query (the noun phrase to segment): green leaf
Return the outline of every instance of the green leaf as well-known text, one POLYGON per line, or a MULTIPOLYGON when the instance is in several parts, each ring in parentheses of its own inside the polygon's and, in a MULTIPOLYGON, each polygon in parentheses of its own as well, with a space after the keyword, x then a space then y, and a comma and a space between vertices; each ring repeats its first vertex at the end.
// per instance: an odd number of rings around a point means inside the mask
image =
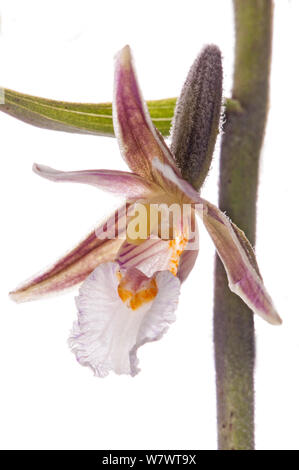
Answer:
MULTIPOLYGON (((106 136, 114 136, 112 117, 112 103, 76 103, 53 100, 33 96, 6 89, 4 89, 4 100, 0 104, 0 111, 4 112, 18 119, 35 126, 48 129, 74 133, 99 135, 106 136)), ((176 98, 168 98, 168 99, 149 101, 147 103, 153 123, 164 136, 168 136, 174 112, 176 98)))
MULTIPOLYGON (((12 90, 0 88, 0 111, 4 112, 20 120, 35 126, 42 128, 73 133, 89 134, 114 137, 112 117, 112 103, 77 103, 52 100, 33 96, 17 92, 12 90)), ((169 98, 157 100, 147 101, 147 105, 154 124, 164 137, 170 136, 169 135, 177 98, 169 98)), ((242 113, 242 108, 237 100, 227 99, 224 104, 230 112, 242 113)))

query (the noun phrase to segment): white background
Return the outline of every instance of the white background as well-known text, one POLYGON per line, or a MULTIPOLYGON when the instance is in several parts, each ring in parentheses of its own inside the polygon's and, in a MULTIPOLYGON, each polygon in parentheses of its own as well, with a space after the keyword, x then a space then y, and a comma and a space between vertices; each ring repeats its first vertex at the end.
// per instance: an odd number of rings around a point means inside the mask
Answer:
MULTIPOLYGON (((196 266, 183 287, 176 321, 162 341, 146 346, 139 351, 141 373, 135 378, 111 375, 103 380, 94 377, 89 369, 80 367, 69 350, 66 341, 76 313, 74 298, 76 291, 50 299, 18 305, 9 300, 7 294, 20 282, 50 264, 79 241, 118 201, 94 188, 81 185, 60 185, 40 179, 30 171, 32 163, 38 162, 64 170, 98 168, 126 169, 114 139, 69 134, 37 129, 0 113, 1 139, 1 326, 0 330, 1 386, 1 449, 216 449, 216 416, 212 332, 213 274, 214 252, 211 242, 201 226, 201 250, 196 266)), ((142 90, 146 99, 164 98, 178 95, 190 65, 204 44, 215 43, 222 49, 225 75, 225 96, 230 92, 233 57, 233 22, 231 0, 146 1, 2 0, 0 6, 2 29, 0 40, 0 85, 20 91, 56 99, 91 102, 112 101, 113 54, 128 42, 132 47, 142 90)), ((298 1, 276 0, 270 113, 261 166, 258 211, 257 254, 264 280, 284 321, 282 327, 273 327, 256 317, 257 353, 256 380, 256 440, 258 449, 299 449, 298 422, 299 377, 298 244, 298 81, 298 23, 299 5, 298 1)), ((216 150, 213 166, 203 191, 203 196, 217 203, 217 177, 219 154, 216 150)))

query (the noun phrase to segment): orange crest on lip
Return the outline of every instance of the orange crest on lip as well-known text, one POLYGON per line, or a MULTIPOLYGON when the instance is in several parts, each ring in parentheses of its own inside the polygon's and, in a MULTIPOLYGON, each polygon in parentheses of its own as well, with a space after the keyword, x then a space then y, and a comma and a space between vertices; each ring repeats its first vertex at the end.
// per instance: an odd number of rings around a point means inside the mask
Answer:
POLYGON ((185 236, 179 236, 174 239, 169 241, 169 247, 171 250, 171 257, 169 263, 169 268, 168 268, 171 273, 176 276, 180 259, 180 257, 182 254, 187 244, 188 240, 185 236))
POLYGON ((146 287, 139 290, 135 292, 125 288, 125 284, 122 280, 118 286, 118 294, 121 299, 127 306, 133 310, 136 310, 146 303, 152 301, 156 296, 158 292, 158 287, 155 279, 151 279, 146 287))

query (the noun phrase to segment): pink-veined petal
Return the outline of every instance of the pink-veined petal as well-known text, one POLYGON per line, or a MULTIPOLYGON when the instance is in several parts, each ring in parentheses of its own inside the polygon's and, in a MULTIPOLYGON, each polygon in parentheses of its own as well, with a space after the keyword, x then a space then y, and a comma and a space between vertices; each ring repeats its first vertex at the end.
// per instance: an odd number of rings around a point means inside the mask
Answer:
POLYGON ((44 165, 34 164, 33 167, 33 171, 40 176, 49 180, 56 182, 67 182, 82 183, 92 185, 104 190, 130 199, 149 198, 158 190, 157 186, 152 183, 147 182, 146 180, 138 175, 132 173, 112 170, 95 170, 73 171, 67 172, 63 171, 59 171, 44 165))
POLYGON ((148 213, 146 219, 138 219, 138 225, 145 224, 150 235, 146 238, 137 243, 133 243, 133 230, 129 230, 129 223, 128 228, 130 235, 121 247, 117 255, 116 260, 120 265, 124 269, 136 268, 149 277, 158 271, 169 270, 172 274, 177 275, 179 269, 180 273, 179 278, 185 279, 194 265, 197 256, 198 246, 198 229, 193 210, 186 213, 181 206, 174 206, 175 212, 172 211, 172 206, 165 205, 161 214, 160 223, 165 225, 156 227, 157 221, 151 220, 152 214, 148 213), (165 235, 163 239, 158 236, 158 232, 165 235), (186 255, 184 250, 187 250, 194 253, 186 255), (150 222, 148 227, 148 222, 147 217, 150 217, 150 222), (179 210, 180 214, 176 214, 177 210, 179 210))
POLYGON ((76 300, 78 311, 78 320, 74 323, 69 342, 71 348, 80 364, 91 368, 96 376, 105 377, 111 370, 118 374, 129 374, 133 376, 138 373, 136 352, 139 347, 145 343, 157 340, 161 338, 175 318, 174 312, 177 306, 180 287, 180 281, 168 272, 159 272, 151 280, 135 270, 128 271, 126 275, 131 285, 136 285, 136 291, 140 285, 145 286, 155 283, 157 291, 151 300, 142 304, 136 308, 132 308, 121 299, 119 292, 119 265, 115 263, 105 263, 95 269, 80 288, 79 296, 76 300))
POLYGON ((209 233, 214 243, 219 256, 222 261, 227 273, 230 288, 235 294, 239 295, 252 311, 260 316, 272 324, 280 324, 281 320, 275 309, 271 298, 266 290, 261 276, 258 267, 253 249, 242 231, 231 222, 217 207, 206 201, 202 200, 204 205, 204 209, 201 214, 203 222, 209 233))
POLYGON ((22 284, 15 290, 10 293, 11 298, 16 301, 20 302, 37 299, 43 296, 57 293, 70 288, 80 283, 101 263, 114 260, 117 253, 121 245, 124 241, 126 225, 126 212, 130 207, 123 206, 92 232, 75 248, 60 259, 54 265, 22 284))
POLYGON ((116 258, 117 261, 122 269, 129 269, 136 268, 145 274, 146 276, 151 277, 155 272, 169 269, 172 252, 169 245, 169 241, 158 239, 150 239, 151 238, 138 245, 136 245, 126 242, 121 246, 116 258))
POLYGON ((113 118, 115 133, 118 140, 121 152, 125 160, 133 172, 143 177, 147 180, 157 183, 167 189, 168 182, 163 180, 160 174, 157 174, 152 166, 152 160, 155 156, 162 162, 166 162, 172 167, 175 172, 179 172, 175 165, 173 157, 164 140, 153 125, 146 105, 141 94, 138 84, 132 61, 131 52, 129 46, 126 46, 117 54, 115 62, 115 78, 113 112, 113 118))

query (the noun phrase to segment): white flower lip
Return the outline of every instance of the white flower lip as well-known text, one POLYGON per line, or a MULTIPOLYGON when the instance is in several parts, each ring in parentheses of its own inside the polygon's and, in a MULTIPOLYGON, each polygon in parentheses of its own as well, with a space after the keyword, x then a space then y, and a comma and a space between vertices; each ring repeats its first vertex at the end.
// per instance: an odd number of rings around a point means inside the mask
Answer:
POLYGON ((121 299, 118 293, 118 279, 119 265, 115 263, 106 263, 99 266, 86 280, 80 289, 79 296, 76 300, 78 311, 78 321, 74 323, 69 342, 71 348, 80 364, 91 368, 96 376, 105 377, 111 370, 118 374, 128 374, 133 376, 139 372, 138 366, 137 351, 142 344, 160 339, 175 320, 174 312, 177 306, 180 288, 180 281, 168 271, 159 272, 154 277, 157 287, 157 294, 152 300, 143 304, 139 308, 133 309, 129 308, 121 299))

